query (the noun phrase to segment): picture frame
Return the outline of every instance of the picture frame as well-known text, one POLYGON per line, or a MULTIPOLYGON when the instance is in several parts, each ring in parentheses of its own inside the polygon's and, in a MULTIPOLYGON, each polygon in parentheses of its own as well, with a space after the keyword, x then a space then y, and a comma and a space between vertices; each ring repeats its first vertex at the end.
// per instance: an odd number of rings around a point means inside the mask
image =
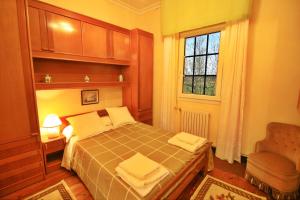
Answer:
POLYGON ((83 105, 98 104, 99 102, 99 90, 97 89, 93 89, 95 90, 81 90, 81 104, 83 105))

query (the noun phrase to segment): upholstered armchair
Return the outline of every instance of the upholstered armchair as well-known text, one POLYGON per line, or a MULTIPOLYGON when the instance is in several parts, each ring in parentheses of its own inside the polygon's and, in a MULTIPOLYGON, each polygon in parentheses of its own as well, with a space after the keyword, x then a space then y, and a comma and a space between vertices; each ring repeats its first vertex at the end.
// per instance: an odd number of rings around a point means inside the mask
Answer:
POLYGON ((267 135, 264 140, 257 142, 255 152, 248 156, 247 166, 245 176, 246 179, 266 192, 271 194, 276 199, 296 199, 300 198, 299 192, 300 178, 300 127, 298 126, 273 122, 267 125, 267 135))

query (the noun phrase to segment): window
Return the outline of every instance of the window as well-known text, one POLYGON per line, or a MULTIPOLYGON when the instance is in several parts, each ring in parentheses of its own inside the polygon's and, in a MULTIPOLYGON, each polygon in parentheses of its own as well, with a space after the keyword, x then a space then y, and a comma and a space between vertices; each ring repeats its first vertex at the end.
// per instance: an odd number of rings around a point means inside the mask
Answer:
POLYGON ((212 96, 216 96, 216 84, 218 67, 218 63, 220 40, 220 31, 212 33, 194 36, 185 38, 184 66, 183 83, 182 92, 186 94, 195 94, 212 96))

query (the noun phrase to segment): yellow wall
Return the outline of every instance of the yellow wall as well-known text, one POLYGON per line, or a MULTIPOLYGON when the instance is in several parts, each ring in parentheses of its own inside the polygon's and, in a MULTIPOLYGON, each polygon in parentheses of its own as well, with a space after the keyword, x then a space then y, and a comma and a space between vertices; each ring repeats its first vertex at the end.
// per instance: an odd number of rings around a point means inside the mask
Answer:
MULTIPOLYGON (((300 1, 296 0, 281 1, 267 0, 257 0, 253 2, 253 11, 249 29, 249 41, 247 73, 246 88, 246 100, 244 122, 242 152, 247 155, 253 151, 255 142, 265 137, 265 128, 268 122, 273 121, 278 121, 296 124, 300 124, 300 115, 296 109, 298 92, 300 88, 300 56, 298 55, 300 51, 300 28, 299 24, 300 14, 300 1)), ((161 95, 160 90, 162 75, 162 68, 163 48, 162 37, 160 33, 160 9, 153 10, 142 15, 137 15, 129 10, 114 4, 106 0, 90 0, 89 2, 82 0, 73 1, 65 0, 43 0, 43 1, 80 13, 108 22, 130 29, 138 27, 147 31, 154 33, 154 106, 153 110, 154 114, 154 125, 159 127, 160 103, 161 95)), ((210 136, 210 141, 215 143, 218 129, 219 111, 219 102, 193 102, 182 100, 178 100, 178 106, 190 110, 203 110, 211 113, 210 136)), ((50 106, 49 101, 41 100, 41 96, 37 94, 39 107, 50 106)), ((71 102, 78 91, 68 91, 65 95, 69 96, 65 102, 71 102)), ((70 108, 68 112, 85 109, 77 105, 75 110, 70 108)), ((39 111, 42 116, 47 111, 39 111)), ((55 101, 59 101, 60 97, 58 96, 55 101)), ((80 100, 80 95, 75 98, 80 100)), ((56 112, 60 112, 59 108, 56 112)))
MULTIPOLYGON (((255 143, 265 137, 265 129, 268 122, 275 121, 300 125, 300 115, 297 111, 297 102, 300 86, 300 28, 299 24, 300 14, 300 1, 296 0, 283 1, 265 0, 253 1, 253 10, 252 17, 250 21, 249 32, 248 55, 246 89, 245 111, 242 144, 242 153, 246 155, 254 151, 255 143)), ((210 140, 215 144, 217 135, 219 118, 219 104, 216 102, 198 102, 179 100, 178 103, 179 107, 189 110, 200 111, 207 111, 211 113, 210 130, 210 140)))
POLYGON ((55 90, 50 90, 38 91, 36 92, 38 109, 40 124, 41 126, 47 114, 55 113, 59 116, 63 116, 85 112, 103 109, 107 107, 118 106, 122 105, 122 88, 99 88, 99 104, 81 105, 81 89, 55 90))
POLYGON ((300 114, 296 111, 297 97, 300 87, 300 30, 299 22, 300 18, 300 0, 279 1, 269 0, 254 1, 252 17, 250 22, 249 39, 247 74, 245 117, 244 121, 243 140, 243 154, 253 153, 255 142, 265 137, 265 128, 268 122, 275 121, 291 123, 300 125, 300 114))

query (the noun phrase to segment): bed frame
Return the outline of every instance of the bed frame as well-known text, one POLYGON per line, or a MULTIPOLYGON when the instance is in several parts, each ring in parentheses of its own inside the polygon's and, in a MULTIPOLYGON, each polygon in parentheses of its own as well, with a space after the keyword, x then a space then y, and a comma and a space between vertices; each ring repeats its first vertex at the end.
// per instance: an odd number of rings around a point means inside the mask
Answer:
MULTIPOLYGON (((85 113, 74 114, 65 116, 61 116, 60 118, 62 122, 62 124, 61 129, 62 129, 68 125, 69 125, 69 122, 67 120, 68 117, 71 117, 84 114, 88 113, 90 112, 83 112, 85 113)), ((97 112, 100 117, 107 116, 108 116, 108 115, 107 111, 103 109, 104 110, 98 110, 97 112)), ((94 111, 89 111, 92 112, 94 111)))
MULTIPOLYGON (((192 180, 201 172, 205 175, 206 174, 208 170, 208 166, 209 156, 212 144, 213 143, 207 143, 203 152, 205 153, 197 155, 190 163, 189 163, 182 169, 180 170, 178 174, 167 183, 165 187, 164 187, 155 195, 153 199, 155 200, 164 199, 168 199, 172 200, 177 199, 192 180)), ((71 115, 60 117, 60 118, 62 122, 62 128, 63 128, 69 124, 66 119, 69 117, 80 115, 84 114, 89 112, 84 112, 86 113, 82 113, 71 115)), ((97 112, 99 116, 108 116, 108 114, 106 110, 98 110, 97 112)))
POLYGON ((179 172, 174 178, 169 181, 165 187, 160 190, 158 194, 154 197, 155 200, 162 199, 164 196, 167 199, 173 200, 178 198, 183 191, 188 185, 198 174, 198 173, 203 172, 204 177, 205 176, 208 170, 208 160, 211 147, 212 143, 207 143, 203 154, 200 154, 193 160, 181 170, 179 172))

